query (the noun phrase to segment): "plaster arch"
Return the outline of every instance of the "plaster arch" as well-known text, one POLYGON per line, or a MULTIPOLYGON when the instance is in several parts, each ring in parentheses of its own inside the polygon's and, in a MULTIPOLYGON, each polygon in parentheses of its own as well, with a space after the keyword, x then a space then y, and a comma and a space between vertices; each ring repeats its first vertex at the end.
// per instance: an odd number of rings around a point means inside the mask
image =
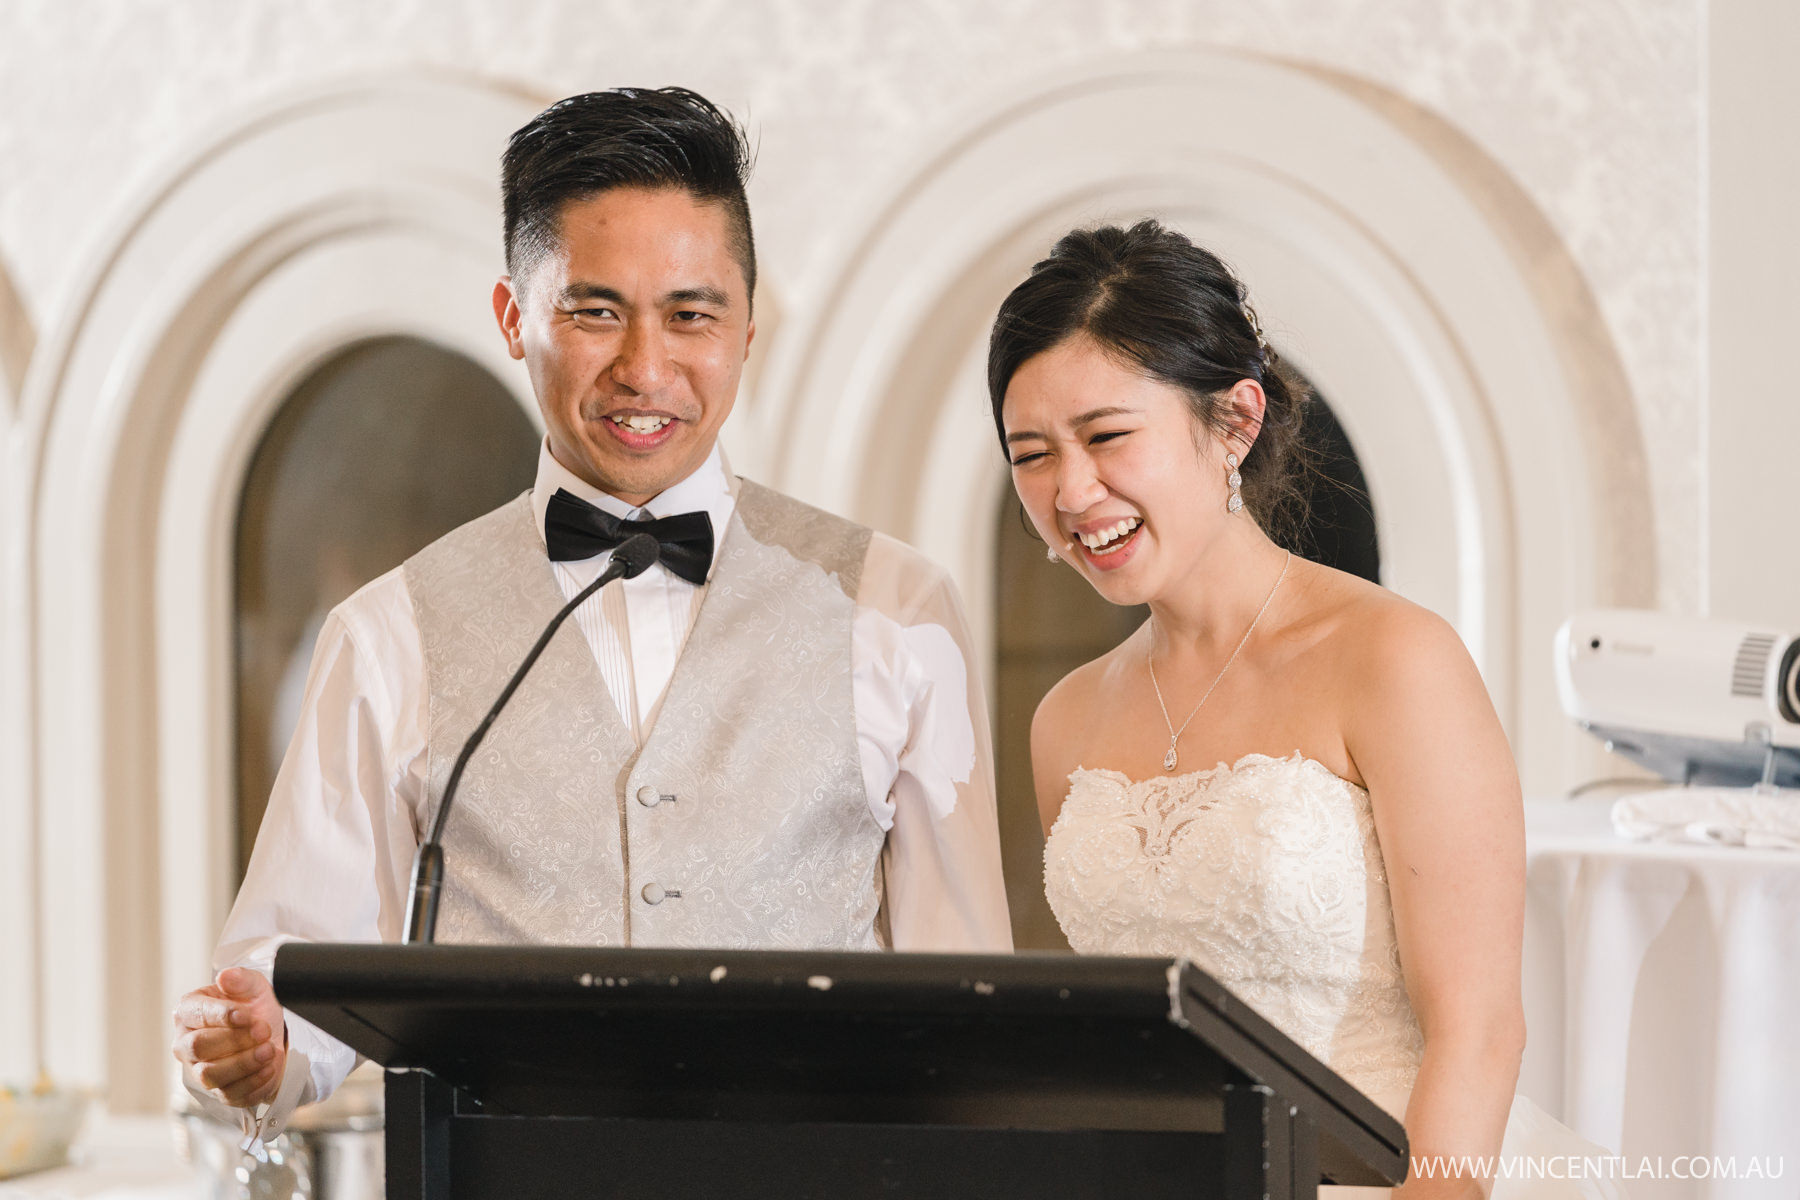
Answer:
POLYGON ((815 279, 792 297, 790 324, 764 379, 760 437, 775 484, 911 541, 949 566, 964 594, 980 641, 991 653, 992 515, 1007 481, 986 401, 983 371, 987 325, 1000 299, 1062 232, 1078 224, 1158 214, 1224 255, 1246 280, 1273 339, 1325 392, 1356 446, 1376 505, 1387 584, 1450 618, 1475 655, 1516 749, 1527 791, 1549 791, 1582 776, 1595 756, 1560 716, 1550 671, 1551 634, 1570 609, 1593 604, 1652 605, 1655 555, 1642 440, 1626 379, 1594 299, 1549 224, 1499 166, 1440 118, 1365 81, 1247 54, 1210 51, 1119 59, 1064 73, 975 114, 889 182, 871 218, 844 238, 815 279))
POLYGON ((51 322, 25 385, 22 409, 29 511, 30 639, 38 654, 32 678, 34 787, 41 823, 44 1008, 38 1019, 50 1063, 64 1082, 107 1087, 113 1110, 160 1110, 167 1089, 165 1017, 173 997, 207 977, 211 946, 230 899, 231 727, 231 544, 239 492, 252 450, 275 407, 311 369, 348 343, 389 334, 413 334, 483 363, 537 420, 528 383, 493 331, 486 296, 502 266, 495 164, 508 134, 542 107, 542 100, 479 82, 434 78, 345 83, 279 99, 204 138, 127 204, 79 277, 89 282, 51 322))
MULTIPOLYGON (((26 490, 22 482, 23 437, 18 420, 19 392, 36 337, 31 318, 4 265, 0 261, 0 963, 29 964, 36 958, 36 832, 30 785, 30 746, 25 732, 29 718, 28 687, 30 649, 22 618, 26 602, 25 528, 26 490)), ((0 1083, 22 1083, 33 1079, 38 1065, 35 1034, 38 1000, 33 971, 14 969, 0 975, 0 1083)))
POLYGON ((15 410, 18 395, 35 342, 35 332, 30 314, 0 259, 0 418, 10 418, 15 410))

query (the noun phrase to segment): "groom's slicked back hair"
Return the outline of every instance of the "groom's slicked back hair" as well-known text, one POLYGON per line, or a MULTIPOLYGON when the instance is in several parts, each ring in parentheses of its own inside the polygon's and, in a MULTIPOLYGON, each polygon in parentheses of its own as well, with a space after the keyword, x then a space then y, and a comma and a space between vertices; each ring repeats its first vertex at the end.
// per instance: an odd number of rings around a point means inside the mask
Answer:
POLYGON ((1261 424, 1240 466, 1244 504, 1271 538, 1293 545, 1308 511, 1308 491, 1317 467, 1301 433, 1310 391, 1265 342, 1243 285, 1219 257, 1155 220, 1143 220, 1127 228, 1109 225, 1068 232, 1003 302, 991 332, 987 369, 994 422, 1004 451, 1003 401, 1012 378, 1026 361, 1077 336, 1084 336, 1125 368, 1183 391, 1196 424, 1214 437, 1239 432, 1243 423, 1222 397, 1241 379, 1256 380, 1267 398, 1261 424))
POLYGON ((754 293, 756 274, 754 243, 746 187, 754 157, 743 128, 713 103, 686 88, 671 87, 658 89, 620 88, 572 96, 554 104, 512 135, 501 162, 506 263, 515 280, 523 281, 541 259, 559 248, 561 214, 566 205, 620 187, 679 190, 699 201, 720 204, 727 216, 733 256, 738 260, 750 295, 754 293))

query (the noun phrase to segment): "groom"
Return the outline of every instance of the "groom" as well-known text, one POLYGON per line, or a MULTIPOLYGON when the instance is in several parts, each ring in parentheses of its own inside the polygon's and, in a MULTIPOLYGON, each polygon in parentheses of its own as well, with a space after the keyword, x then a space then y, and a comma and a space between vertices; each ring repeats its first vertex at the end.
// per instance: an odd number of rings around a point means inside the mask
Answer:
POLYGON ((755 254, 744 184, 750 157, 741 129, 707 100, 683 89, 623 89, 562 100, 513 135, 502 164, 507 270, 492 299, 511 356, 525 362, 547 431, 533 491, 442 538, 338 607, 318 640, 302 719, 278 777, 242 890, 220 939, 215 985, 187 994, 176 1011, 175 1052, 191 1090, 215 1102, 263 1111, 259 1132, 272 1137, 296 1104, 324 1098, 355 1065, 354 1052, 278 1007, 266 976, 283 940, 399 941, 412 853, 432 817, 458 750, 554 611, 596 577, 623 536, 645 529, 663 543, 662 561, 637 578, 609 585, 562 628, 468 766, 446 832, 440 942, 994 951, 1010 949, 985 716, 960 606, 945 573, 903 545, 731 474, 717 443, 752 339, 755 254))

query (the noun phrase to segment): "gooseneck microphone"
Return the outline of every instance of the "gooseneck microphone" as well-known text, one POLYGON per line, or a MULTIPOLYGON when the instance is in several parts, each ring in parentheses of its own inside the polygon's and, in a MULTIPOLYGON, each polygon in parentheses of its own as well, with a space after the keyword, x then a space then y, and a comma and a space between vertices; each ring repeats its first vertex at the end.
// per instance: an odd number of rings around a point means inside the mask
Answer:
POLYGON ((635 577, 657 562, 661 551, 657 540, 649 534, 639 533, 626 539, 614 549, 609 564, 601 574, 554 615, 484 717, 465 742, 451 770, 428 837, 418 848, 413 865, 411 891, 406 914, 404 943, 431 943, 434 938, 444 867, 442 836, 459 782, 471 756, 560 626, 577 608, 614 579, 635 577))

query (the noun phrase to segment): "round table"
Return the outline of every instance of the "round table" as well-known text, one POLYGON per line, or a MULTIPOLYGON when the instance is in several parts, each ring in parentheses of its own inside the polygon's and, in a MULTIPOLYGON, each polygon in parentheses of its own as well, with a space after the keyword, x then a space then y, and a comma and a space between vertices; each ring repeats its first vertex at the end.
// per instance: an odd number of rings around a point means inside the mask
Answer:
POLYGON ((1585 1137, 1624 1155, 1624 1170, 1640 1175, 1622 1183, 1633 1200, 1770 1200, 1800 1197, 1800 852, 1626 841, 1610 828, 1610 799, 1527 802, 1528 891, 1525 944, 1525 999, 1529 1039, 1519 1089, 1585 1137))

